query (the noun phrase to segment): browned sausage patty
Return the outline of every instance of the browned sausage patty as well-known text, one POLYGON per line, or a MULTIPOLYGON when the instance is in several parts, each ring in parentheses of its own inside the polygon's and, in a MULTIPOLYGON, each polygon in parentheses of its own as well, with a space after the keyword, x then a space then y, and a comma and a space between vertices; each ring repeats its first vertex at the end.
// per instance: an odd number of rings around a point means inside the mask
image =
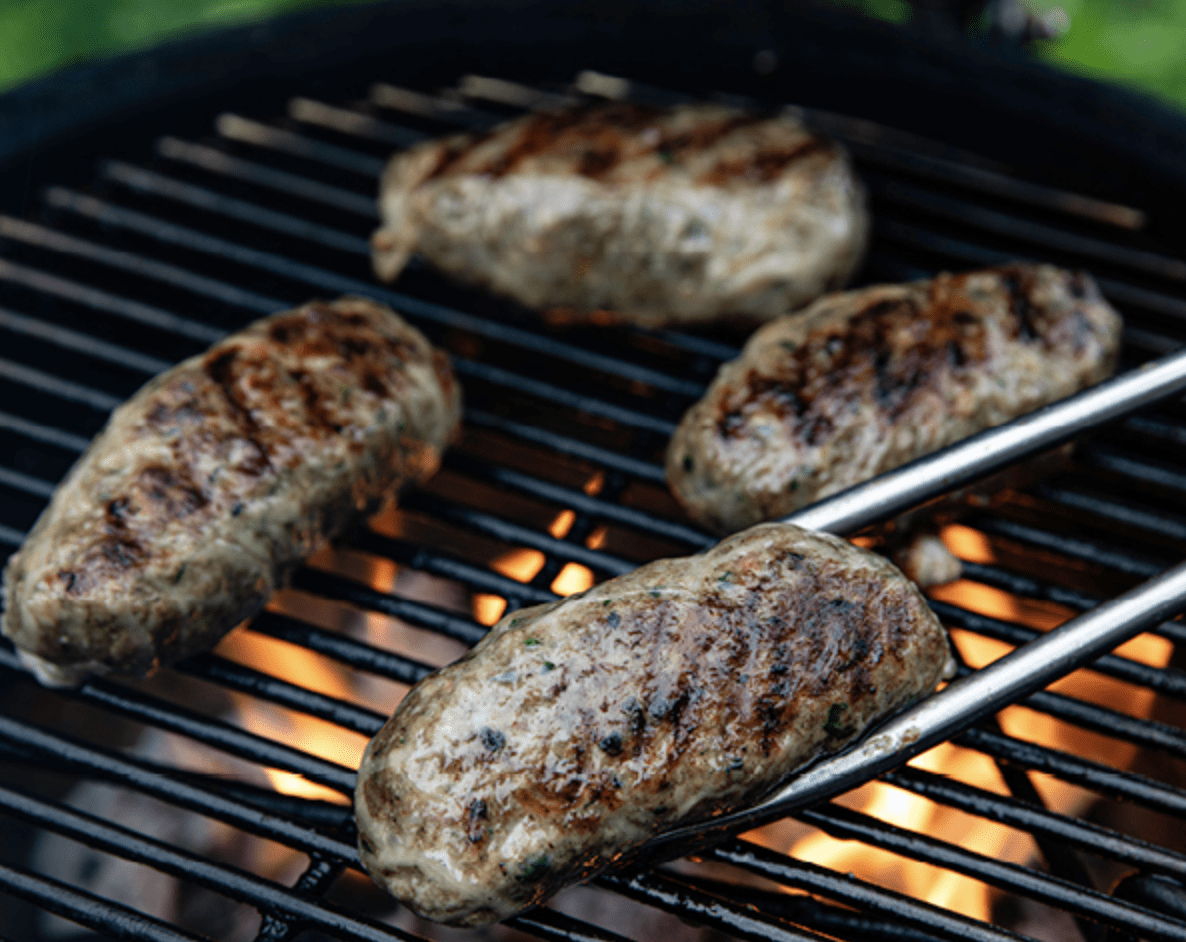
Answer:
POLYGON ((1016 265, 902 285, 884 285, 825 297, 806 311, 771 322, 753 335, 739 359, 723 365, 703 399, 686 413, 668 447, 667 480, 692 517, 718 532, 731 532, 760 521, 774 519, 952 443, 1067 396, 1112 374, 1123 324, 1088 276, 1045 265, 1016 265))
POLYGON ((386 307, 359 298, 315 303, 259 321, 155 378, 118 409, 60 486, 20 550, 6 565, 3 628, 44 683, 75 684, 88 674, 118 671, 140 674, 211 646, 231 628, 260 609, 274 588, 284 584, 300 560, 397 487, 430 477, 460 422, 460 393, 446 356, 386 307))
POLYGON ((475 926, 505 918, 605 866, 614 856, 661 830, 747 805, 771 790, 805 762, 846 745, 872 723, 934 689, 949 660, 947 637, 917 589, 885 560, 837 538, 774 523, 740 533, 700 556, 654 562, 578 596, 505 616, 467 657, 418 683, 369 746, 360 768, 355 803, 362 861, 376 882, 428 919, 475 926))
POLYGON ((394 157, 384 174, 379 198, 383 224, 373 238, 375 270, 384 281, 395 278, 415 251, 452 276, 542 310, 559 311, 576 320, 606 310, 623 320, 648 325, 705 321, 728 315, 762 319, 778 316, 842 285, 862 256, 869 226, 863 191, 842 148, 815 136, 790 119, 762 117, 715 105, 687 105, 665 110, 617 102, 524 116, 485 135, 463 135, 419 145, 394 157))

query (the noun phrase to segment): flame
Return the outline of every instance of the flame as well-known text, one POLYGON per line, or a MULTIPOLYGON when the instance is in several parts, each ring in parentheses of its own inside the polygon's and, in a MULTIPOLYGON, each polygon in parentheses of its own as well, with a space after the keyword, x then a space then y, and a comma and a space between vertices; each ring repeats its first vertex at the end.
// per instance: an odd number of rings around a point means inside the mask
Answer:
MULTIPOLYGON (((747 835, 758 843, 981 920, 990 920, 995 891, 979 881, 855 842, 839 841, 796 822, 781 822, 747 835)), ((927 834, 998 860, 1029 865, 1040 853, 1031 835, 948 807, 881 782, 873 782, 838 799, 839 803, 896 826, 927 834)), ((1005 734, 1090 758, 1113 767, 1128 768, 1136 757, 1137 747, 1078 728, 1018 705, 1001 712, 999 720, 1005 734)), ((962 580, 930 590, 931 595, 969 610, 1047 631, 1077 614, 1064 606, 1022 598, 983 584, 962 580)), ((945 742, 911 761, 910 765, 1004 795, 1010 794, 995 763, 989 756, 945 742)), ((1150 691, 1082 669, 1053 685, 1052 689, 1138 716, 1150 716, 1155 695, 1150 691)), ((1048 808, 1069 815, 1082 814, 1095 798, 1091 793, 1046 775, 1031 773, 1030 778, 1048 808)), ((964 525, 951 525, 940 531, 945 544, 962 559, 987 564, 996 560, 988 537, 964 525)), ((1011 645, 955 628, 949 634, 967 664, 981 668, 1012 650, 1011 645)), ((1120 654, 1153 666, 1165 666, 1171 658, 1172 643, 1154 635, 1141 635, 1117 649, 1120 654)))
POLYGON ((984 564, 995 562, 995 556, 988 538, 985 534, 963 525, 954 524, 943 527, 940 533, 940 538, 955 555, 966 561, 984 564))
MULTIPOLYGON (((357 768, 366 744, 366 738, 319 719, 291 711, 248 695, 233 694, 241 723, 245 729, 348 767, 357 768)), ((351 689, 342 669, 307 649, 251 631, 236 631, 227 636, 217 649, 219 654, 231 660, 266 671, 270 675, 333 697, 350 698, 351 689)), ((266 767, 264 771, 275 790, 286 794, 348 805, 349 799, 337 792, 312 782, 296 774, 266 767)))
POLYGON ((551 535, 557 539, 561 539, 567 535, 576 519, 575 511, 569 510, 563 510, 551 523, 548 528, 551 535))
POLYGON ((532 549, 520 548, 501 555, 491 562, 491 568, 503 575, 524 583, 528 582, 538 574, 545 564, 545 558, 543 553, 532 549))
POLYGON ((567 563, 550 586, 553 591, 560 595, 566 596, 585 591, 593 586, 594 580, 592 571, 585 566, 573 563, 567 563))
POLYGON ((501 618, 507 607, 506 600, 499 596, 477 593, 473 595, 472 603, 474 618, 481 624, 492 627, 501 618))

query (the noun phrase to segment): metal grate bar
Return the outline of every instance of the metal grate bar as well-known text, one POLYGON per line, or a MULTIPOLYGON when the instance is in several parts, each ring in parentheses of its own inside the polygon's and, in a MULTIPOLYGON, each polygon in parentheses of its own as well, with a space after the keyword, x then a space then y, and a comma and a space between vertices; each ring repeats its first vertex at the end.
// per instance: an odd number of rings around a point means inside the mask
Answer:
POLYGON ((221 721, 202 716, 170 703, 99 680, 90 680, 81 689, 88 701, 129 717, 139 722, 188 737, 225 752, 276 768, 302 775, 312 781, 347 795, 354 793, 355 770, 313 756, 300 750, 242 730, 221 721))
POLYGON ((496 515, 472 509, 422 491, 408 496, 403 505, 405 509, 422 511, 437 519, 460 526, 467 530, 508 543, 520 545, 539 550, 552 558, 568 562, 577 562, 603 574, 620 575, 638 568, 635 563, 595 550, 541 533, 531 528, 510 522, 496 515))
MULTIPOLYGON (((988 266, 1002 264, 1012 260, 1034 260, 1021 253, 1008 253, 975 245, 964 240, 938 234, 915 225, 893 220, 878 220, 875 224, 875 233, 891 241, 957 260, 963 263, 979 266, 988 266)), ((1102 277, 1095 277, 1096 282, 1106 295, 1114 301, 1180 320, 1186 318, 1186 302, 1168 295, 1102 277)))
POLYGON ((831 804, 796 813, 796 817, 841 840, 858 840, 904 856, 957 872, 1005 890, 1023 895, 1089 919, 1139 933, 1142 937, 1169 940, 1186 939, 1186 924, 1119 902, 1104 894, 1016 865, 996 860, 922 835, 885 824, 874 818, 831 804))
POLYGON ((113 902, 47 877, 32 874, 20 869, 0 864, 0 892, 32 902, 47 912, 53 913, 77 924, 127 942, 209 942, 201 937, 175 928, 120 904, 113 902))
MULTIPOLYGON (((319 897, 330 888, 343 870, 340 864, 316 858, 311 858, 308 866, 292 889, 306 899, 319 897)), ((285 942, 300 930, 296 923, 267 913, 263 918, 260 929, 256 937, 256 942, 285 942)))
MULTIPOLYGON (((289 101, 287 111, 290 117, 298 121, 357 137, 362 137, 396 147, 407 148, 431 137, 423 132, 395 125, 355 110, 331 105, 308 98, 298 97, 289 101)), ((380 169, 385 161, 380 161, 380 169)))
MULTIPOLYGON (((1054 602, 1081 611, 1093 608, 1104 600, 1100 597, 1056 585, 1046 583, 996 567, 965 560, 961 561, 963 578, 1003 590, 1020 597, 1054 602)), ((1186 626, 1180 622, 1165 622, 1150 631, 1178 643, 1186 642, 1186 626)))
MULTIPOLYGON (((320 719, 369 738, 374 736, 387 720, 386 716, 341 699, 322 694, 217 656, 206 654, 191 658, 177 667, 181 672, 238 692, 244 693, 320 719)), ((424 677, 433 670, 429 668, 424 671, 424 677)))
POLYGON ((1146 459, 1138 460, 1098 444, 1092 444, 1082 449, 1082 458, 1096 467, 1129 478, 1186 493, 1186 476, 1165 465, 1146 459))
POLYGON ((1108 737, 1121 739, 1146 748, 1163 751, 1180 758, 1186 758, 1186 732, 1174 726, 1150 720, 1138 719, 1121 712, 1056 693, 1046 691, 1034 694, 1019 704, 1025 707, 1108 737))
MULTIPOLYGON (((1167 509, 1157 512, 1133 506, 1129 504, 1068 488, 1040 484, 1031 491, 1036 496, 1063 507, 1085 511, 1110 521, 1146 530, 1175 540, 1186 541, 1186 519, 1173 515, 1167 509)), ((1186 475, 1179 475, 1180 480, 1186 484, 1186 475)))
POLYGON ((1145 579, 1158 575, 1167 567, 1163 564, 1131 553, 1113 549, 1088 540, 1042 530, 1030 525, 997 517, 978 517, 969 520, 967 524, 992 536, 1000 536, 1023 544, 1054 551, 1066 557, 1090 563, 1128 575, 1145 579))
POLYGON ((1019 938, 1016 934, 882 888, 870 883, 774 852, 748 841, 734 840, 707 852, 708 859, 735 866, 783 885, 836 900, 861 912, 876 912, 938 937, 960 942, 1005 942, 1019 938))
MULTIPOLYGON (((1180 699, 1186 699, 1186 673, 1170 668, 1157 668, 1114 654, 1107 654, 1092 663, 1089 669, 1122 680, 1156 690, 1160 693, 1180 699)), ((929 600, 930 607, 944 623, 1018 646, 1038 638, 1043 633, 1024 626, 972 612, 938 600, 929 600)))
POLYGON ((87 306, 135 323, 192 339, 208 345, 222 338, 225 332, 217 328, 172 314, 156 307, 115 296, 99 289, 90 288, 69 280, 5 260, 0 259, 0 279, 14 283, 38 292, 87 306))
MULTIPOLYGON (((245 831, 306 853, 317 853, 346 861, 353 866, 358 866, 356 847, 292 820, 293 815, 283 816, 264 811, 248 802, 233 800, 208 788, 202 788, 182 779, 177 773, 163 773, 145 763, 88 745, 31 725, 0 717, 0 738, 74 768, 80 774, 95 775, 169 803, 221 821, 245 831)), ((349 809, 341 809, 343 815, 349 815, 349 809)))
MULTIPOLYGON (((363 154, 231 113, 223 113, 215 118, 215 128, 220 136, 234 141, 277 150, 315 162, 371 177, 377 176, 383 169, 384 160, 363 154)), ((411 134, 396 145, 406 147, 424 136, 411 134)))
POLYGON ((385 109, 400 111, 419 117, 423 117, 474 130, 487 130, 506 119, 503 115, 475 108, 463 103, 459 99, 441 97, 384 83, 372 84, 369 94, 370 101, 385 109))
MULTIPOLYGON (((298 572, 292 587, 329 599, 346 602, 359 608, 368 609, 401 619, 418 627, 423 627, 460 640, 478 631, 485 633, 485 629, 455 612, 425 603, 401 598, 393 594, 383 593, 364 585, 326 572, 306 568, 298 572)), ((432 568, 424 567, 423 571, 432 573, 432 568)))
POLYGON ((26 438, 64 450, 77 453, 82 451, 90 444, 90 439, 50 426, 30 421, 0 410, 0 430, 16 433, 26 438))
POLYGON ((1043 835, 1099 856, 1180 879, 1186 875, 1186 856, 1120 835, 1106 828, 1049 811, 1012 798, 1000 796, 983 789, 914 768, 905 767, 884 776, 884 781, 934 801, 1036 835, 1043 835))
POLYGON ((715 538, 686 525, 616 503, 612 503, 587 494, 582 491, 553 484, 540 478, 507 468, 486 463, 454 450, 445 457, 444 466, 464 473, 470 477, 487 481, 525 495, 541 498, 601 520, 611 521, 656 535, 667 537, 697 547, 707 548, 718 542, 715 538))
POLYGON ((919 210, 997 235, 1019 240, 1048 249, 1072 254, 1095 261, 1174 281, 1186 281, 1186 263, 1176 259, 1150 252, 1131 249, 1117 244, 1067 231, 987 208, 968 201, 944 196, 913 185, 873 179, 870 188, 875 197, 911 211, 919 210))
MULTIPOLYGON (((253 619, 248 626, 250 630, 292 643, 356 669, 404 683, 413 683, 425 670, 432 671, 431 667, 373 646, 356 641, 339 633, 315 627, 288 615, 265 611, 253 619)), ((486 629, 475 623, 465 623, 463 631, 453 626, 439 627, 434 625, 431 630, 472 646, 484 637, 486 629)))
MULTIPOLYGON (((474 591, 498 595, 519 601, 542 602, 554 601, 558 596, 551 592, 518 581, 485 568, 455 559, 441 552, 430 550, 416 544, 368 532, 359 535, 358 547, 421 571, 453 580, 474 591)), ((435 612, 430 605, 425 607, 435 612)), ((356 596, 361 600, 365 596, 356 596)))
POLYGON ((0 379, 24 385, 69 401, 85 405, 104 414, 109 412, 122 403, 124 399, 85 385, 61 378, 37 369, 0 358, 0 379))
POLYGON ((647 871, 628 878, 600 877, 594 883, 630 898, 673 914, 685 921, 713 928, 734 938, 756 942, 825 942, 824 937, 742 904, 737 904, 692 888, 677 878, 654 871, 647 871))
POLYGON ((188 142, 172 137, 164 137, 156 143, 156 152, 160 157, 253 185, 280 192, 285 195, 317 203, 370 220, 378 219, 378 211, 373 196, 358 193, 232 156, 213 147, 188 142))
POLYGON ((343 912, 323 901, 311 901, 286 888, 233 867, 214 863, 197 855, 65 806, 35 799, 0 786, 0 808, 29 822, 117 856, 201 885, 217 893, 255 906, 264 912, 296 920, 339 937, 360 942, 389 942, 393 938, 412 941, 418 938, 402 930, 343 912))
POLYGON ((669 436, 675 431, 676 423, 655 417, 647 413, 610 403, 581 392, 576 392, 491 365, 470 360, 453 359, 454 371, 463 378, 483 381, 572 409, 576 412, 599 416, 626 426, 669 436))
POLYGON ((327 247, 363 257, 369 257, 370 244, 367 239, 295 216, 181 181, 119 161, 107 161, 99 167, 99 175, 102 179, 119 184, 139 195, 164 198, 190 207, 327 247))
POLYGON ((257 269, 321 290, 368 296, 383 300, 410 316, 442 326, 466 330, 492 340, 513 345, 668 392, 698 398, 703 392, 703 385, 674 377, 653 369, 594 352, 523 329, 484 319, 306 264, 298 263, 283 256, 231 242, 111 204, 61 187, 54 187, 46 192, 46 202, 52 207, 82 215, 102 223, 147 235, 161 242, 257 269))
MULTIPOLYGON (((179 267, 155 261, 141 254, 112 249, 47 227, 5 216, 0 216, 0 236, 59 254, 70 255, 187 290, 191 293, 217 300, 222 303, 264 313, 276 311, 276 300, 254 292, 244 290, 215 279, 195 274, 179 267)), ((202 336, 194 335, 194 339, 210 342, 222 336, 222 332, 212 336, 210 327, 201 325, 202 336)), ((169 329, 165 322, 151 325, 169 329)))
POLYGON ((172 365, 163 359, 139 353, 123 346, 107 342, 73 330, 48 323, 43 320, 0 308, 0 329, 46 342, 62 349, 83 353, 92 357, 149 375, 155 375, 172 365))

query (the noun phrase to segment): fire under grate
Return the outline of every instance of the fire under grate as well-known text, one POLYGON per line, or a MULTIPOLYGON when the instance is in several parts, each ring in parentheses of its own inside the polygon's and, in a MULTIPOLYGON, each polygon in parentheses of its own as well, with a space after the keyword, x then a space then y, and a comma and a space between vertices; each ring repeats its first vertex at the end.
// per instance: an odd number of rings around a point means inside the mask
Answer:
MULTIPOLYGON (((508 115, 582 93, 671 102, 674 93, 585 72, 571 84, 544 89, 469 75, 444 92, 376 85, 346 104, 294 96, 280 118, 221 114, 209 139, 160 138, 142 162, 102 161, 91 188, 49 187, 26 218, 0 216, 0 549, 9 554, 108 412, 150 376, 250 320, 317 297, 353 292, 389 303, 450 352, 466 391, 465 436, 434 481, 336 548, 310 561, 275 605, 219 648, 149 682, 93 681, 74 692, 46 693, 20 672, 10 646, 0 647, 4 692, 0 697, 0 834, 24 856, 0 858, 1 932, 46 932, 48 912, 109 938, 154 940, 203 939, 185 918, 165 919, 81 879, 65 881, 32 848, 56 834, 100 862, 127 860, 260 914, 254 938, 414 939, 409 922, 385 921, 359 871, 349 804, 355 770, 321 740, 328 730, 357 750, 384 722, 394 694, 478 639, 502 611, 550 600, 659 556, 689 554, 715 541, 686 521, 665 489, 661 458, 670 432, 741 338, 670 331, 547 329, 509 304, 464 290, 415 265, 391 291, 370 278, 367 238, 374 225, 377 176, 391 150, 458 128, 487 128, 508 115), (255 866, 110 817, 66 793, 65 782, 87 782, 287 851, 298 869, 255 866), (278 652, 321 671, 316 682, 270 658, 278 652), (171 746, 152 755, 130 742, 146 730, 171 746), (226 757, 231 771, 211 771, 183 750, 226 757)), ((914 765, 885 776, 882 792, 950 810, 954 820, 1002 828, 1030 849, 1019 859, 892 820, 885 808, 837 801, 803 812, 781 832, 736 839, 707 854, 702 864, 596 880, 599 889, 728 937, 744 939, 1016 939, 948 898, 850 872, 839 850, 825 866, 786 852, 830 837, 936 873, 931 886, 964 878, 983 887, 995 921, 1026 930, 1063 912, 1062 937, 1186 939, 1186 845, 1179 836, 1186 811, 1186 677, 1173 650, 1186 628, 1173 622, 943 747, 996 778, 914 765)), ((933 605, 967 659, 980 663, 1186 557, 1186 411, 1177 400, 1136 414, 1081 443, 1066 471, 965 510, 944 534, 964 560, 964 582, 933 592, 933 605)), ((806 120, 848 142, 872 194, 876 232, 862 281, 899 280, 1022 258, 1089 268, 1127 320, 1124 370, 1186 343, 1186 266, 1146 236, 1137 210, 1026 183, 989 164, 885 128, 811 111, 806 120)), ((541 939, 621 939, 605 920, 543 908, 511 921, 512 931, 541 939)))

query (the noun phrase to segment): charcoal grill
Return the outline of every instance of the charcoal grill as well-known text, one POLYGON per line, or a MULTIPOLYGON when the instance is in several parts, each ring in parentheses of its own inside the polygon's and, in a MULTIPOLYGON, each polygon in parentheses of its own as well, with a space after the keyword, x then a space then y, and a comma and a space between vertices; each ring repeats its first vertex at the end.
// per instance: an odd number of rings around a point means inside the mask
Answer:
MULTIPOLYGON (((871 188, 877 226, 863 281, 910 278, 1021 257, 1089 267, 1128 321, 1123 369, 1184 345, 1186 262, 1180 261, 1186 122, 1146 100, 1052 72, 999 50, 958 48, 832 11, 743 5, 422 4, 405 2, 288 18, 78 69, 0 98, 0 553, 10 553, 107 412, 151 375, 249 320, 316 296, 357 293, 388 301, 451 352, 467 392, 466 436, 434 482, 297 574, 295 603, 264 613, 241 632, 283 641, 354 676, 413 684, 429 666, 333 628, 335 613, 374 613, 470 645, 486 630, 467 610, 400 591, 376 574, 398 568, 513 608, 552 599, 558 578, 580 566, 601 580, 660 555, 689 553, 714 542, 681 515, 664 488, 660 455, 675 422, 741 338, 717 332, 550 330, 515 308, 412 267, 393 291, 376 286, 366 262, 377 174, 391 150, 457 128, 485 128, 507 115, 583 93, 666 102, 692 95, 797 107, 807 121, 846 140, 871 188), (514 579, 492 563, 513 550, 538 553, 534 576, 514 579)), ((409 933, 378 921, 363 889, 348 808, 124 750, 128 727, 150 729, 350 795, 354 769, 215 715, 201 694, 227 691, 369 737, 385 717, 367 706, 217 655, 199 656, 152 684, 97 680, 69 693, 39 691, 4 644, 0 657, 0 937, 39 938, 41 912, 57 913, 103 938, 193 940, 194 933, 42 872, 28 848, 50 832, 246 904, 263 916, 257 938, 409 939, 409 933), (96 781, 300 852, 308 864, 291 885, 82 811, 63 800, 67 782, 96 781)), ((1172 718, 1186 696, 1186 673, 1112 653, 1093 672, 1156 695, 1154 713, 1137 717, 1097 699, 1048 690, 1026 700, 1028 710, 1139 750, 1148 762, 1136 772, 1004 733, 995 721, 967 730, 956 742, 996 762, 1010 794, 910 767, 885 776, 894 787, 1033 836, 1041 853, 1031 867, 1008 863, 830 802, 797 815, 805 826, 983 881, 1009 900, 1031 900, 1073 916, 1084 936, 1186 940, 1186 856, 1172 838, 1186 812, 1186 732, 1172 718), (1031 776, 1039 772, 1099 799, 1091 821, 1047 809, 1031 776), (1163 842, 1099 823, 1125 803, 1160 816, 1163 842)), ((965 561, 965 578, 1042 613, 1083 611, 1186 557, 1186 412, 1178 401, 1138 412, 1079 444, 1074 464, 1061 474, 964 510, 960 521, 992 544, 994 561, 965 561)), ((658 870, 600 878, 599 888, 739 939, 1016 939, 1010 931, 736 838, 705 855, 718 871, 658 870)), ((1036 628, 936 598, 939 617, 968 636, 1023 644, 1036 628)), ((513 930, 544 940, 620 939, 598 924, 543 908, 512 921, 513 930)), ((1178 645, 1186 628, 1169 622, 1156 633, 1178 645)))

